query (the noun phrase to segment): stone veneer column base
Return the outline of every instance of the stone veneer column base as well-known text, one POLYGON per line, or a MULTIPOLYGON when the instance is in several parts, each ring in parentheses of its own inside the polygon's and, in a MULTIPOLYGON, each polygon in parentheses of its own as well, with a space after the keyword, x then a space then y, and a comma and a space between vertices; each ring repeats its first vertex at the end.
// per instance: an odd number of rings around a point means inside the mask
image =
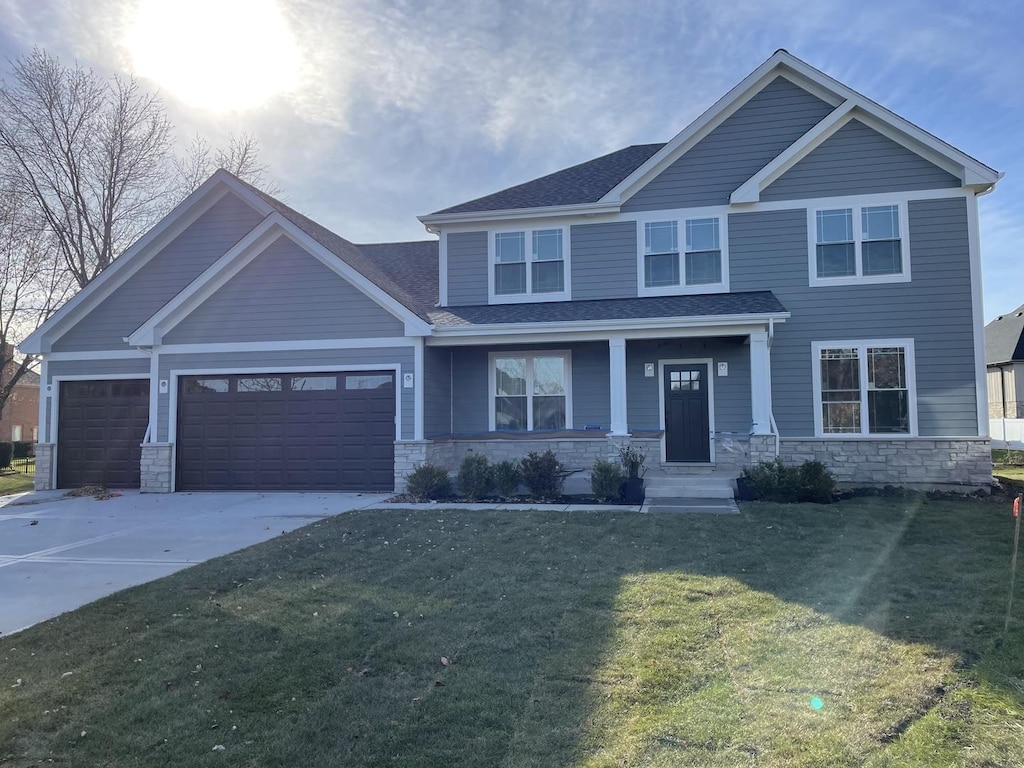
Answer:
POLYGON ((420 464, 425 463, 428 459, 428 449, 431 445, 431 441, 423 440, 396 440, 394 444, 395 461, 394 466, 394 493, 403 493, 405 489, 407 476, 420 464))
POLYGON ((772 435, 752 435, 749 436, 749 465, 754 466, 763 461, 772 461, 775 457, 775 449, 776 437, 772 435))
POLYGON ((52 490, 54 486, 53 462, 55 453, 55 444, 47 444, 37 443, 35 447, 35 464, 34 489, 38 491, 47 490, 52 490))
POLYGON ((172 473, 173 443, 146 443, 142 445, 141 470, 141 493, 170 493, 172 489, 172 473))

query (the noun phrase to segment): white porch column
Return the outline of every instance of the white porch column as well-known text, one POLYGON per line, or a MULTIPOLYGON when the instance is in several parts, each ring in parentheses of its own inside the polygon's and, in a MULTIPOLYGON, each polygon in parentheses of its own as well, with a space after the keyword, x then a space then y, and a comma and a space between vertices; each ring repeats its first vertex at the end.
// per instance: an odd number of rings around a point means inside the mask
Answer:
POLYGON ((628 434, 627 419, 626 378, 626 343, 624 337, 609 337, 610 419, 611 434, 615 436, 624 436, 628 434))
POLYGON ((771 405, 772 401, 768 338, 767 332, 752 332, 750 336, 750 383, 751 389, 752 423, 751 434, 758 435, 771 435, 771 405))

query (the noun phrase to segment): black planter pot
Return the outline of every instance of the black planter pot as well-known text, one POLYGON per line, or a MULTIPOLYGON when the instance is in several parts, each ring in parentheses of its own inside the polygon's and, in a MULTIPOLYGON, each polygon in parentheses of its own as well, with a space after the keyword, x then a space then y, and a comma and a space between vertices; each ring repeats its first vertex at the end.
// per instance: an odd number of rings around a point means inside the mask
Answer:
POLYGON ((755 496, 753 486, 748 478, 741 476, 736 479, 736 491, 735 498, 740 501, 753 501, 755 496))
POLYGON ((642 505, 645 499, 644 484, 642 477, 630 477, 623 483, 622 490, 622 496, 624 503, 632 505, 642 505))

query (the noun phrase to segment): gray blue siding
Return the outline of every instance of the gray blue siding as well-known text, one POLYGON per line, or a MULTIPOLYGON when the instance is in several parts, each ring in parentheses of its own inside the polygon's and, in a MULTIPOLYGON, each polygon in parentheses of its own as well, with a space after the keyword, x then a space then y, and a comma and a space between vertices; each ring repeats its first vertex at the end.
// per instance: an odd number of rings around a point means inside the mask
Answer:
POLYGON ((54 343, 53 351, 88 351, 126 348, 123 340, 258 224, 262 217, 238 197, 228 193, 123 284, 109 297, 54 343))
POLYGON ((877 193, 961 187, 959 179, 857 120, 852 120, 762 192, 762 201, 877 193))
POLYGON ((777 326, 772 352, 773 408, 782 436, 803 437, 814 435, 814 408, 811 349, 813 341, 909 338, 915 339, 919 434, 923 436, 977 436, 976 394, 966 202, 962 197, 909 203, 911 282, 808 288, 808 251, 806 210, 802 209, 729 215, 731 290, 772 290, 791 313, 793 318, 777 326))
POLYGON ((447 238, 448 305, 455 306, 488 304, 488 232, 474 232, 448 233, 447 238))
POLYGON ((452 352, 450 348, 444 348, 427 346, 424 351, 424 436, 427 438, 452 433, 452 352))
POLYGON ((728 204, 731 193, 832 111, 834 107, 780 76, 770 83, 743 106, 623 205, 622 211, 642 211, 728 204))
POLYGON ((637 296, 637 244, 636 223, 631 221, 571 226, 571 296, 575 300, 618 298, 628 298, 637 296))
POLYGON ((736 432, 748 435, 752 424, 750 382, 750 354, 744 337, 717 338, 627 342, 627 421, 629 430, 660 430, 661 406, 658 372, 658 363, 663 360, 675 360, 712 359, 711 371, 714 400, 714 428, 716 432, 736 432), (728 376, 716 376, 717 362, 728 362, 728 376), (644 374, 644 363, 655 363, 655 376, 647 378, 644 374))
POLYGON ((327 338, 359 338, 404 336, 404 324, 351 284, 287 237, 282 236, 163 337, 164 344, 273 340, 293 340, 327 338))
MULTIPOLYGON (((414 372, 414 349, 410 346, 392 348, 336 350, 303 350, 268 352, 242 352, 211 354, 166 354, 159 357, 160 379, 169 380, 172 371, 182 370, 231 373, 240 369, 249 369, 273 373, 285 368, 321 368, 357 366, 370 370, 377 366, 399 364, 401 368, 397 384, 401 398, 400 420, 403 439, 412 439, 414 435, 414 389, 401 388, 401 373, 414 372)), ((157 440, 161 442, 174 441, 173 436, 168 441, 170 394, 161 394, 158 399, 158 421, 157 440)))

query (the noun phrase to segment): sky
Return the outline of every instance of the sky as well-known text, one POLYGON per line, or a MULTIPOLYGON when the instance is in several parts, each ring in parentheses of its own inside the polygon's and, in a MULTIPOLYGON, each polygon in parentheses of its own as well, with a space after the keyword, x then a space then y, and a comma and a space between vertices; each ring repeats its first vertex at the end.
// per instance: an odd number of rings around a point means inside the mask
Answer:
POLYGON ((104 74, 132 74, 162 95, 183 145, 197 132, 217 145, 242 132, 253 133, 284 201, 355 243, 428 239, 416 217, 631 145, 667 141, 781 47, 1006 175, 994 191, 980 200, 986 322, 1024 303, 1019 263, 1024 215, 1024 0, 971 2, 938 0, 667 0, 560 0, 126 0, 0 0, 0 53, 7 62, 36 47, 104 74))

